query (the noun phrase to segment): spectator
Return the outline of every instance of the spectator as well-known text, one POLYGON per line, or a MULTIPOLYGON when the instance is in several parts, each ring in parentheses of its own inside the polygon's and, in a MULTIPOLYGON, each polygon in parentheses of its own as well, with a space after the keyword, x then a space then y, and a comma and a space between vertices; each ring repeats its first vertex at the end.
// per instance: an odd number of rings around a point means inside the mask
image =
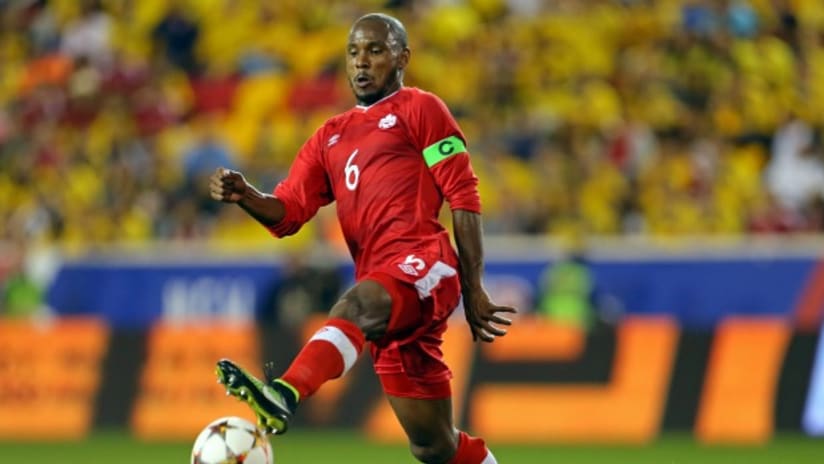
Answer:
POLYGON ((759 25, 759 20, 755 11, 747 0, 733 0, 728 5, 726 14, 727 26, 730 32, 734 37, 741 38, 752 38, 757 34, 759 25))
POLYGON ((196 74, 199 70, 199 63, 196 54, 196 47, 200 32, 198 24, 190 18, 179 2, 175 2, 158 24, 154 28, 152 32, 152 38, 155 42, 156 50, 161 53, 172 64, 190 74, 196 74))
POLYGON ((824 162, 821 158, 821 147, 820 138, 807 123, 796 117, 792 117, 779 129, 775 135, 772 147, 771 159, 766 168, 766 185, 770 192, 775 196, 781 207, 785 208, 794 214, 799 214, 814 200, 824 194, 824 162))
POLYGON ((540 299, 537 306, 538 312, 543 316, 559 324, 570 325, 587 330, 592 326, 594 319, 594 284, 592 276, 584 257, 579 254, 574 254, 566 258, 559 260, 545 271, 541 281, 540 299))
POLYGON ((305 253, 300 252, 288 254, 276 287, 272 290, 271 300, 266 306, 271 309, 271 313, 263 315, 265 319, 274 321, 280 326, 292 328, 300 328, 309 316, 314 313, 323 313, 327 307, 335 303, 343 288, 343 282, 336 268, 328 266, 319 266, 307 261, 305 253))
MULTIPOLYGON (((190 198, 194 199, 194 212, 189 212, 189 206, 183 207, 187 214, 197 215, 203 213, 210 215, 216 214, 217 209, 214 202, 210 201, 207 180, 213 171, 221 166, 231 167, 237 167, 234 155, 220 135, 220 122, 221 116, 216 114, 210 114, 199 117, 195 125, 196 139, 195 143, 183 156, 183 190, 189 193, 190 198)), ((197 218, 192 218, 193 222, 198 222, 197 218)))
POLYGON ((198 114, 218 112, 225 114, 232 110, 236 91, 241 77, 233 71, 209 64, 199 75, 190 76, 190 82, 193 99, 192 112, 198 114))
POLYGON ((590 330, 599 325, 616 323, 623 312, 622 304, 614 297, 597 288, 596 281, 583 250, 576 250, 549 266, 542 276, 539 291, 539 300, 536 307, 539 314, 559 324, 574 326, 584 330, 590 330))
POLYGON ((53 50, 58 48, 60 43, 60 31, 57 19, 53 11, 48 8, 48 0, 37 0, 30 3, 22 16, 23 23, 21 26, 29 31, 29 39, 34 50, 53 50))
POLYGON ((112 59, 112 19, 103 7, 101 0, 82 0, 79 17, 67 24, 63 32, 61 46, 62 53, 76 60, 83 59, 99 69, 105 69, 110 66, 112 59))
POLYGON ((4 278, 0 282, 0 316, 18 318, 35 316, 44 309, 44 290, 29 274, 25 268, 25 254, 19 251, 12 254, 10 268, 6 270, 4 278))
MULTIPOLYGON (((445 98, 472 141, 479 176, 496 177, 496 182, 482 182, 487 224, 497 233, 560 234, 583 225, 582 233, 629 233, 646 234, 802 232, 814 227, 822 166, 817 138, 804 150, 787 149, 797 137, 779 115, 797 113, 812 130, 824 124, 824 33, 817 20, 824 12, 821 2, 675 0, 671 2, 498 0, 489 2, 399 1, 378 2, 403 12, 423 46, 408 75, 412 85, 430 88, 445 98), (726 147, 744 140, 766 145, 775 136, 770 160, 733 161, 726 147), (673 134, 683 134, 675 146, 666 140, 673 134)), ((372 0, 354 0, 345 6, 297 8, 294 0, 276 2, 277 6, 240 2, 170 2, 168 6, 134 2, 30 0, 4 3, 0 19, 0 229, 4 236, 18 236, 46 215, 37 212, 61 211, 55 226, 43 227, 60 242, 84 244, 117 236, 116 219, 147 208, 154 212, 137 222, 157 236, 210 237, 210 207, 177 200, 199 165, 227 156, 271 187, 284 176, 289 157, 340 102, 340 66, 330 59, 339 53, 325 37, 341 33, 352 16, 376 5, 372 0), (151 179, 106 156, 114 140, 124 153, 139 145, 140 160, 151 159, 151 179), (38 191, 57 177, 76 172, 93 173, 52 198, 38 191), (209 142, 199 136, 191 158, 184 148, 207 114, 220 117, 209 142), (86 213, 101 221, 100 234, 84 234, 81 227, 86 213), (125 140, 112 128, 135 125, 125 140)))

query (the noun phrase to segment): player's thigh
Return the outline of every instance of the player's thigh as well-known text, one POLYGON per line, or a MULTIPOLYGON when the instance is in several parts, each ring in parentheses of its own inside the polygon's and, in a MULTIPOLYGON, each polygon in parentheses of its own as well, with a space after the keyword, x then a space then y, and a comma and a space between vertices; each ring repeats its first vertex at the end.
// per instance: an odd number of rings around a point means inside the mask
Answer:
POLYGON ((420 447, 439 449, 447 453, 457 447, 457 436, 453 421, 451 398, 433 399, 423 399, 402 397, 386 395, 400 423, 406 433, 413 448, 420 447))
POLYGON ((367 279, 359 282, 343 294, 330 311, 330 317, 346 319, 359 327, 364 334, 367 340, 374 340, 383 336, 386 332, 392 312, 393 300, 391 295, 382 284, 374 280, 367 279))

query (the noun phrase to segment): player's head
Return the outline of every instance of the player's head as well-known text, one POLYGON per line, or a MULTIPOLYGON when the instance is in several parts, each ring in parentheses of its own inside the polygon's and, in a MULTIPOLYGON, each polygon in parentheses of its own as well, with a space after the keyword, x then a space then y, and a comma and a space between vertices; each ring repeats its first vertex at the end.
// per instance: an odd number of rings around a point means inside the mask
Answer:
POLYGON ((346 53, 347 74, 349 83, 358 102, 364 105, 369 105, 401 88, 404 70, 409 61, 410 53, 407 42, 407 33, 402 23, 394 17, 379 13, 372 13, 361 17, 353 25, 349 34, 346 53))

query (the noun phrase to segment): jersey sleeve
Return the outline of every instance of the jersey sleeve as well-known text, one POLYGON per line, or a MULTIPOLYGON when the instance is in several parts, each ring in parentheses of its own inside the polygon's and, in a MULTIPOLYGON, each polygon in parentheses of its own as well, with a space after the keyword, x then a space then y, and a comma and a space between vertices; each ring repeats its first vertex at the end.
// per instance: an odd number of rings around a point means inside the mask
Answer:
POLYGON ((478 191, 478 180, 472 168, 464 136, 457 123, 442 100, 430 93, 422 92, 420 96, 413 131, 416 143, 438 187, 444 195, 452 210, 460 209, 480 213, 481 209, 480 197, 478 191))
POLYGON ((322 144, 320 144, 322 129, 319 129, 300 149, 292 165, 286 178, 274 188, 273 195, 283 202, 285 209, 285 216, 278 224, 267 228, 274 236, 281 237, 294 234, 317 213, 319 208, 330 203, 334 200, 330 183, 324 166, 322 162, 322 144))

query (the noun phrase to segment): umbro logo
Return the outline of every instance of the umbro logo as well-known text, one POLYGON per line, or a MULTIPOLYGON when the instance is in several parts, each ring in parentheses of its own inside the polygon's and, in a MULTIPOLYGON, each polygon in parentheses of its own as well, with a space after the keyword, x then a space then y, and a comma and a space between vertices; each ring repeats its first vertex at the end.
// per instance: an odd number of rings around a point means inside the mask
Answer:
POLYGON ((378 126, 381 129, 388 129, 394 127, 397 121, 397 117, 393 114, 390 113, 385 116, 379 121, 378 126))
POLYGON ((418 276, 419 274, 415 268, 415 267, 409 264, 402 263, 397 265, 400 269, 402 271, 406 274, 413 276, 418 276))
POLYGON ((327 146, 330 147, 334 145, 338 142, 340 138, 340 134, 334 134, 329 138, 327 142, 327 146))

